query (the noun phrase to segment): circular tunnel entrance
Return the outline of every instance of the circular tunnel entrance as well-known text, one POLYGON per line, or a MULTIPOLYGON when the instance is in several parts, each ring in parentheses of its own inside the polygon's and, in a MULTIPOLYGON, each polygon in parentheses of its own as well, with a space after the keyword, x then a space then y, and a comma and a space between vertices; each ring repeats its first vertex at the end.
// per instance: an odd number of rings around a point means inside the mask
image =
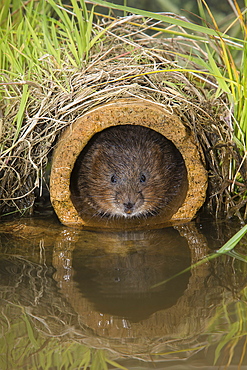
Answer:
POLYGON ((183 124, 177 116, 167 111, 161 106, 155 103, 134 99, 120 99, 110 103, 98 106, 85 114, 67 128, 61 136, 54 152, 52 166, 50 182, 50 193, 52 205, 61 222, 68 226, 83 227, 94 223, 97 217, 100 221, 102 226, 111 227, 109 220, 122 218, 134 225, 143 219, 148 223, 155 219, 155 223, 160 224, 164 221, 187 221, 192 219, 205 201, 207 185, 207 174, 203 157, 203 152, 193 133, 183 124))

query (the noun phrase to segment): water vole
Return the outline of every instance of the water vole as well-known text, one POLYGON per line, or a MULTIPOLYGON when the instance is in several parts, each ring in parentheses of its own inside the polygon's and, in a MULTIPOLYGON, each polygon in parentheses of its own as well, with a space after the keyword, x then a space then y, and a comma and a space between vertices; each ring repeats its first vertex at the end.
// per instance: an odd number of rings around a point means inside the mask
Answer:
POLYGON ((71 177, 71 187, 72 197, 76 198, 77 207, 80 213, 90 211, 92 216, 130 219, 137 218, 144 218, 158 215, 162 212, 166 218, 171 214, 175 213, 184 200, 187 189, 187 171, 182 156, 173 143, 157 132, 146 127, 129 125, 121 125, 108 128, 93 136, 80 155, 77 161, 71 177))

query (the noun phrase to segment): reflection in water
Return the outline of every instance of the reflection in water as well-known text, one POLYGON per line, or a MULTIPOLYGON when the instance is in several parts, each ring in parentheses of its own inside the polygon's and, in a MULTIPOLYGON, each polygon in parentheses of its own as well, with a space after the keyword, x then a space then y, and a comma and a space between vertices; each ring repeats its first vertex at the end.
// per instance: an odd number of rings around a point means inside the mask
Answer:
MULTIPOLYGON (((49 222, 30 223, 6 226, 0 234, 0 321, 1 325, 0 348, 0 369, 78 368, 95 363, 100 369, 107 368, 108 359, 115 360, 128 368, 150 369, 154 367, 164 369, 210 368, 214 362, 215 350, 219 353, 219 362, 246 365, 245 348, 245 338, 247 323, 246 307, 247 297, 247 264, 234 257, 222 256, 175 278, 162 285, 152 288, 155 284, 165 280, 187 267, 190 263, 202 259, 208 251, 206 239, 193 223, 160 230, 115 232, 85 230, 81 231, 66 228, 49 222), (204 349, 209 342, 213 344, 205 355, 204 349), (102 349, 108 349, 107 355, 103 354, 102 349)), ((238 248, 242 254, 246 253, 246 238, 238 248)), ((224 243, 214 236, 214 250, 224 243)))
POLYGON ((171 228, 146 232, 125 232, 110 235, 112 240, 108 240, 109 236, 104 234, 98 236, 97 248, 102 249, 97 256, 84 252, 88 241, 82 239, 77 245, 73 253, 72 264, 74 271, 74 280, 78 285, 80 292, 91 301, 98 312, 119 316, 135 322, 146 319, 153 313, 159 310, 168 308, 174 305, 183 294, 188 285, 190 273, 183 274, 156 288, 152 288, 153 285, 168 279, 190 266, 190 252, 186 239, 180 236, 177 230, 171 228), (105 237, 109 242, 114 244, 122 254, 116 253, 105 253, 102 247, 105 243, 105 237))
POLYGON ((2 288, 1 293, 1 298, 13 304, 20 304, 24 306, 37 306, 40 301, 50 300, 52 292, 57 291, 56 285, 52 277, 55 271, 55 270, 52 266, 40 265, 29 261, 19 256, 9 257, 7 258, 2 257, 0 260, 0 284, 2 288))

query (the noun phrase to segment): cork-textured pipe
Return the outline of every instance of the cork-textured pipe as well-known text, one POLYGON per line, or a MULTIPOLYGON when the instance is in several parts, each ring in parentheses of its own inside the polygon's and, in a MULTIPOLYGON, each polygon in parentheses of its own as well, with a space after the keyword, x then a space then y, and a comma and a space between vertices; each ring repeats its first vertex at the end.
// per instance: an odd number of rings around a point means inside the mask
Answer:
MULTIPOLYGON (((69 226, 82 227, 88 224, 78 213, 71 199, 70 186, 70 179, 76 160, 83 149, 96 132, 97 133, 108 127, 127 124, 145 126, 158 132, 173 142, 182 155, 187 171, 188 190, 184 202, 171 218, 171 221, 189 220, 193 219, 205 200, 207 185, 207 172, 205 169, 202 150, 196 141, 193 134, 181 121, 177 116, 165 110, 161 105, 147 101, 132 99, 120 99, 110 103, 98 106, 85 114, 67 128, 61 136, 58 143, 53 156, 50 184, 50 195, 52 204, 58 217, 63 224, 69 226)), ((109 226, 106 221, 105 226, 109 226)))

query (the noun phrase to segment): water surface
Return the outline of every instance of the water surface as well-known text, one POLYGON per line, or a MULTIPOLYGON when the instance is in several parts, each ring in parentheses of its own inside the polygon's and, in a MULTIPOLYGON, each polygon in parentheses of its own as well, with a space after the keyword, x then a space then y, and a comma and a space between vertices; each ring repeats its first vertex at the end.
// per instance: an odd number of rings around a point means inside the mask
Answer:
POLYGON ((64 227, 54 218, 42 219, 23 219, 0 224, 0 302, 1 306, 0 369, 116 369, 120 368, 135 369, 191 369, 246 368, 247 295, 246 238, 240 242, 235 255, 219 256, 192 269, 188 268, 219 248, 239 229, 241 225, 230 222, 215 223, 208 219, 203 222, 198 220, 182 225, 160 229, 131 231, 90 230, 80 230, 64 227))

